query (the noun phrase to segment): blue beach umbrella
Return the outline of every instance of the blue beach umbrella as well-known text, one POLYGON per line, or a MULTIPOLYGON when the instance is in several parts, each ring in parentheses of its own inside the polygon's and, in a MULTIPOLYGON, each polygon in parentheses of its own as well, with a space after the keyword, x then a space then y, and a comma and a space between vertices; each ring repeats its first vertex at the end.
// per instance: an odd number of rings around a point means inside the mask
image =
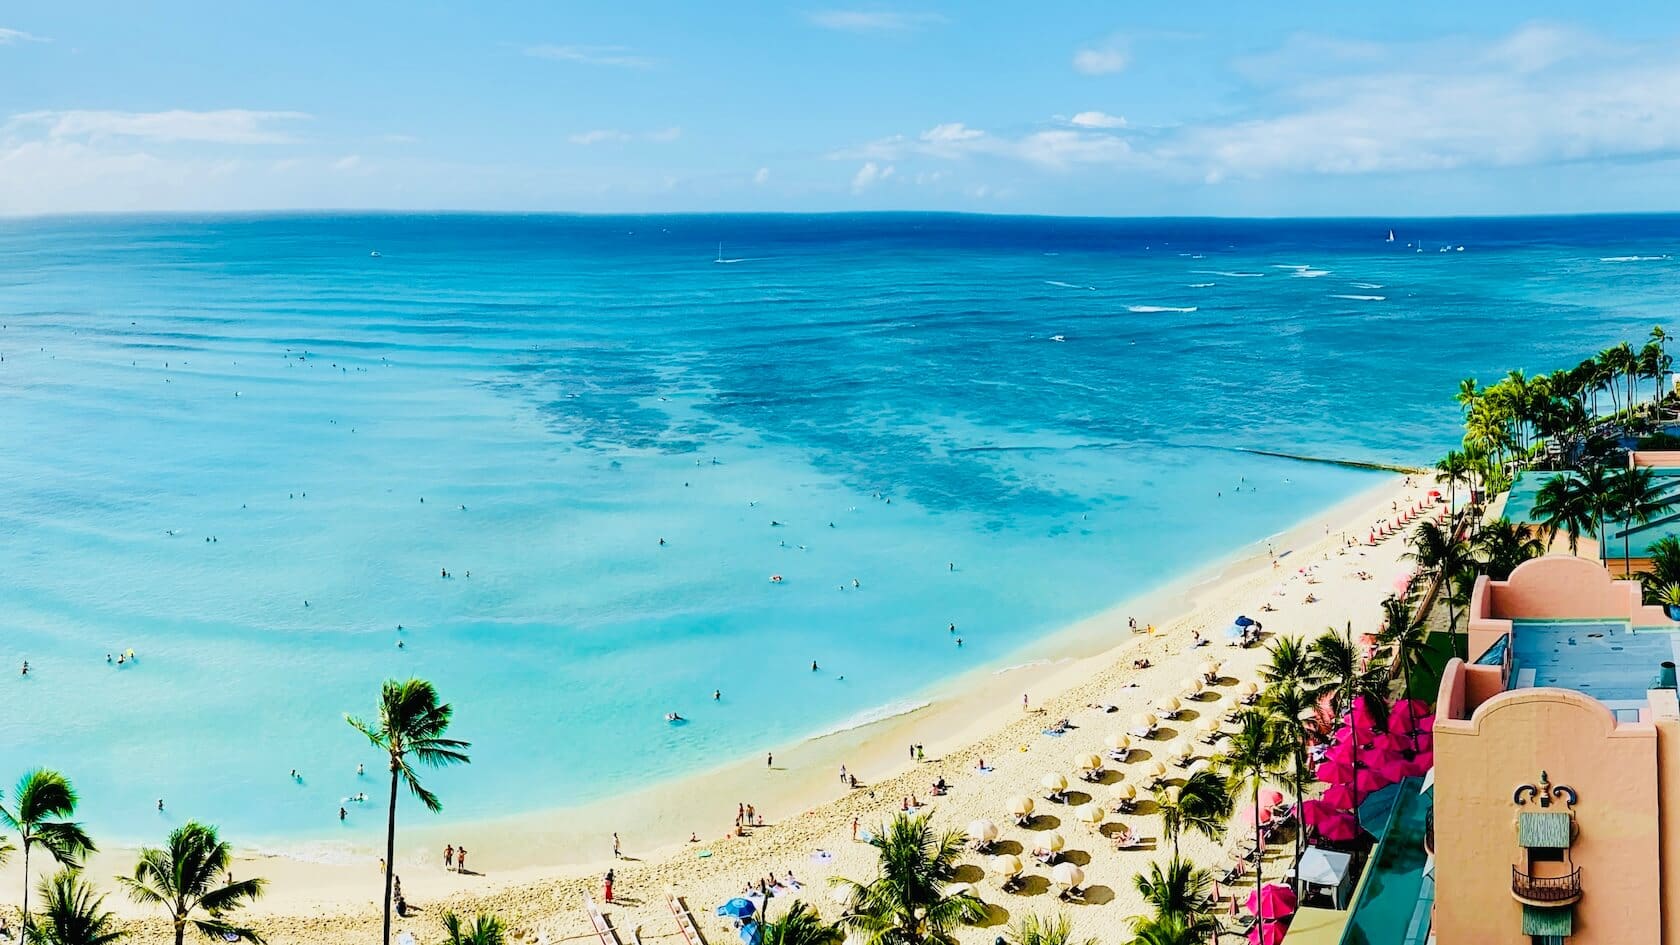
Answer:
POLYGON ((716 915, 737 919, 744 919, 754 914, 756 908, 752 902, 744 898, 737 897, 728 901, 716 910, 716 915))
POLYGON ((744 924, 738 931, 738 936, 745 945, 762 945, 764 936, 763 924, 759 922, 744 924))
POLYGON ((1234 624, 1239 627, 1246 627, 1252 625, 1255 621, 1245 615, 1240 615, 1235 619, 1234 624))

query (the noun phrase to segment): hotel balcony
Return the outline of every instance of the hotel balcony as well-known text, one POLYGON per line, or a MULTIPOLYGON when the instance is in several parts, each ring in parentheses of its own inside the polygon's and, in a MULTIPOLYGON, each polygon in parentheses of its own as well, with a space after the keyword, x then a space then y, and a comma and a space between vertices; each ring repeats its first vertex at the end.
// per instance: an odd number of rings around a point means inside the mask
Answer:
POLYGON ((1582 892, 1579 866, 1567 874, 1559 876, 1533 876, 1512 866, 1512 894, 1521 903, 1532 906, 1557 907, 1572 905, 1580 899, 1582 892))

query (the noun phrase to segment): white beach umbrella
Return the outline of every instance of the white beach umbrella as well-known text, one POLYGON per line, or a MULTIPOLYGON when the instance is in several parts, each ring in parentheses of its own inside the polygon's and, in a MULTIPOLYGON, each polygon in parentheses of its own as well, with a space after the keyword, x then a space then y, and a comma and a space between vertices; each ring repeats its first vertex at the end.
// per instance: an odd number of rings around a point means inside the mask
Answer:
POLYGON ((1041 780, 1041 784, 1048 789, 1055 792, 1059 792, 1063 791, 1067 788, 1068 782, 1065 776, 1058 773, 1046 773, 1041 780))
POLYGON ((1115 800, 1124 801, 1132 801, 1136 799, 1137 795, 1137 790, 1133 784, 1126 782, 1122 782, 1110 786, 1110 794, 1115 800))
POLYGON ((1016 817, 1023 817, 1031 814, 1036 804, 1031 797, 1023 796, 1011 796, 1007 802, 1007 807, 1010 814, 1016 817))
POLYGON ((1042 841, 1043 848, 1053 853, 1062 851, 1065 845, 1065 841, 1062 834, 1053 832, 1044 837, 1042 841))
POLYGON ((1180 681, 1180 685, 1181 691, 1191 696, 1199 694, 1205 687, 1204 681, 1199 677, 1188 677, 1180 681))
POLYGON ((1073 813, 1076 820, 1090 824, 1101 824, 1106 817, 1106 812, 1099 804, 1089 803, 1076 808, 1073 813))
POLYGON ((1158 779, 1164 776, 1167 772, 1167 768, 1162 762, 1155 760, 1147 763, 1142 770, 1147 779, 1158 779))
POLYGON ((1010 854, 1004 854, 993 857, 991 863, 992 871, 1006 877, 1012 877, 1020 874, 1024 868, 1022 862, 1017 856, 1010 854))
POLYGON ((1239 694, 1245 698, 1251 697, 1255 695, 1259 692, 1259 685, 1251 680, 1243 683, 1238 689, 1239 694))
POLYGON ((1052 879, 1059 886, 1066 888, 1077 888, 1082 884, 1084 877, 1082 869, 1074 863, 1066 862, 1056 865, 1052 871, 1052 879))
POLYGON ((1181 707, 1180 701, 1174 697, 1169 697, 1160 704, 1159 708, 1164 716, 1171 717, 1178 713, 1181 707))
POLYGON ((1218 717, 1212 714, 1208 714, 1201 717, 1196 723, 1198 730, 1205 734, 1211 735, 1219 730, 1221 726, 1218 717))
POLYGON ((1220 671, 1221 667, 1219 661, 1210 660, 1201 665, 1200 670, 1204 677, 1212 678, 1216 678, 1220 671))
POLYGON ((1105 740, 1107 747, 1114 750, 1119 751, 1129 750, 1130 746, 1130 737, 1123 733, 1116 732, 1108 735, 1105 740))
POLYGON ((848 885, 837 885, 830 888, 829 897, 835 903, 850 908, 853 903, 855 889, 848 885))
POLYGON ((1091 771, 1100 770, 1103 766, 1102 759, 1097 754, 1089 753, 1079 754, 1074 757, 1074 764, 1076 768, 1082 771, 1091 771))
POLYGON ((967 833, 970 839, 980 843, 991 843, 999 837, 999 829, 996 824, 989 820, 983 819, 977 819, 968 824, 967 833))
POLYGON ((1157 717, 1150 713, 1145 712, 1132 715, 1132 727, 1134 731, 1153 730, 1158 723, 1157 717))
POLYGON ((948 896, 955 896, 967 894, 971 895, 975 894, 975 888, 971 883, 958 882, 945 887, 945 894, 948 896))
POLYGON ((1195 750, 1192 744, 1184 739, 1179 739, 1173 742, 1169 750, 1169 757, 1179 761, 1186 759, 1194 755, 1195 750))

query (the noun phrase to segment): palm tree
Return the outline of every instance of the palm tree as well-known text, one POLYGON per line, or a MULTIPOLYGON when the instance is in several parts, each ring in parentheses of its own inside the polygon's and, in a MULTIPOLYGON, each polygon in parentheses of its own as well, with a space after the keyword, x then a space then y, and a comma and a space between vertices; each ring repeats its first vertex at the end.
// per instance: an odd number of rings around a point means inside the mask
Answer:
POLYGON ((92 887, 81 878, 78 870, 62 869, 55 874, 42 879, 38 888, 42 901, 39 916, 24 918, 24 939, 43 945, 110 945, 126 937, 114 915, 103 910, 104 895, 96 895, 92 887))
POLYGON ((1459 482, 1465 480, 1469 471, 1469 463, 1464 453, 1456 450, 1449 450, 1435 465, 1435 482, 1449 484, 1449 508, 1455 517, 1458 511, 1456 500, 1456 487, 1459 482))
POLYGON ((1537 492, 1531 511, 1541 522, 1548 547, 1560 530, 1568 534, 1570 554, 1578 554, 1578 539, 1582 534, 1596 535, 1596 512, 1592 499, 1583 488, 1580 480, 1572 475, 1565 473, 1550 478, 1537 492))
MULTIPOLYGON (((1213 767, 1226 773, 1231 793, 1236 794, 1248 789, 1253 797, 1256 850, 1261 850, 1263 843, 1259 793, 1264 784, 1280 774, 1288 760, 1287 741, 1278 734, 1276 722, 1262 711, 1250 709, 1240 713, 1237 722, 1237 730, 1228 738, 1224 752, 1212 759, 1213 767)), ((1257 895, 1263 884, 1264 858, 1256 855, 1255 887, 1257 895)), ((1265 942, 1265 918, 1262 912, 1258 917, 1258 941, 1265 942)))
POLYGON ((1171 840, 1174 860, 1179 857, 1179 835, 1185 830, 1192 830, 1212 840, 1219 840, 1232 811, 1233 801, 1222 779, 1208 772, 1195 772, 1188 777, 1183 786, 1163 793, 1158 805, 1163 821, 1163 829, 1171 840))
MULTIPOLYGON (((1471 567, 1474 563, 1466 543, 1455 536, 1451 530, 1427 521, 1420 524, 1412 536, 1412 550, 1405 553, 1404 557, 1417 562, 1424 569, 1435 573, 1440 586, 1445 587, 1453 576, 1471 567)), ((1449 599, 1449 639, 1453 641, 1456 653, 1456 608, 1449 599)))
POLYGON ((1021 917, 1007 933, 1006 939, 1014 945, 1098 945, 1097 938, 1086 938, 1076 943, 1073 939, 1071 921, 1064 915, 1057 915, 1054 919, 1041 917, 1035 914, 1028 914, 1021 917))
POLYGON ((1163 868, 1162 863, 1151 861, 1148 874, 1136 873, 1133 878, 1136 889, 1153 910, 1152 918, 1158 920, 1177 920, 1197 931, 1207 931, 1210 918, 1198 911, 1214 883, 1211 872, 1181 859, 1175 854, 1163 868))
POLYGON ((1545 554, 1546 542, 1537 536, 1533 527, 1525 523, 1514 523, 1503 517, 1484 525, 1471 544, 1471 549, 1483 572, 1494 580, 1506 580, 1516 567, 1526 561, 1545 554))
MULTIPOLYGON (((1261 698, 1261 707, 1275 719, 1278 735, 1284 742, 1290 754, 1293 778, 1293 796, 1298 803, 1302 796, 1308 762, 1308 746, 1312 734, 1307 723, 1317 710, 1316 700, 1296 681, 1269 686, 1261 698)), ((1297 830, 1295 841, 1297 861, 1300 857, 1304 830, 1297 830)))
MULTIPOLYGON (((1377 713, 1385 706, 1386 684, 1381 661, 1364 662, 1353 644, 1350 623, 1344 635, 1331 628, 1311 643, 1311 663, 1316 694, 1330 697, 1338 717, 1346 717, 1352 725, 1352 709, 1357 698, 1362 697, 1369 710, 1377 713)), ((1353 739, 1352 766, 1358 770, 1358 738, 1353 739)))
POLYGON ((166 849, 143 848, 132 875, 117 877, 135 902, 160 907, 167 911, 173 924, 175 945, 183 945, 185 932, 189 924, 206 937, 260 942, 264 941, 254 930, 228 922, 231 914, 262 895, 266 882, 260 878, 226 882, 232 849, 218 837, 217 828, 190 821, 170 833, 166 849), (193 917, 202 911, 204 918, 193 917))
MULTIPOLYGON (((493 914, 485 913, 478 913, 470 924, 455 913, 450 911, 443 914, 442 921, 447 937, 444 945, 504 945, 506 939, 504 926, 500 919, 493 914)), ((796 903, 796 907, 803 904, 796 903)))
POLYGON ((1460 380, 1458 391, 1455 397, 1456 402, 1461 406, 1467 415, 1480 395, 1475 377, 1460 380))
POLYGON ((1203 938, 1201 933, 1181 920, 1174 918, 1159 918, 1138 916, 1131 920, 1133 936, 1128 945, 1201 945, 1203 938))
POLYGON ((1303 681, 1308 675, 1308 655, 1300 637, 1280 634, 1267 648, 1268 660, 1260 669, 1260 675, 1270 685, 1303 681))
POLYGON ((1653 470, 1645 467, 1634 467, 1624 470, 1611 478, 1610 506, 1622 517, 1622 536, 1624 540, 1624 577, 1631 576, 1630 548, 1632 531, 1635 526, 1642 526, 1670 510, 1676 504, 1666 485, 1657 485, 1653 470))
MULTIPOLYGON (((841 945, 845 938, 839 927, 825 922, 801 900, 796 900, 788 910, 778 919, 767 921, 763 924, 761 940, 762 945, 841 945)), ((1065 936, 1059 943, 1050 939, 1021 940, 1022 945, 1069 945, 1065 936)))
POLYGON ((346 721, 365 736, 374 747, 388 754, 391 779, 389 799, 384 884, 383 944, 390 945, 395 828, 399 782, 406 783, 410 791, 430 812, 441 811, 441 800, 419 782, 413 762, 433 768, 470 762, 464 750, 471 746, 466 742, 443 737, 452 716, 452 707, 439 701, 434 687, 424 680, 410 679, 406 681, 388 680, 383 684, 377 724, 346 715, 346 721))
POLYGON ((1649 573, 1642 573, 1640 577, 1645 586, 1646 602, 1658 602, 1661 590, 1672 585, 1680 585, 1680 540, 1672 536, 1665 536, 1653 542, 1649 548, 1650 564, 1649 573))
POLYGON ((1427 650, 1427 629, 1415 619, 1411 608, 1406 601, 1391 595, 1382 602, 1385 619, 1385 625, 1378 638, 1380 643, 1392 647, 1394 660, 1398 663, 1402 673, 1404 690, 1407 698, 1412 697, 1412 672, 1415 666, 1420 672, 1428 671, 1427 650))
POLYGON ((0 824, 19 835, 22 844, 24 884, 22 911, 26 942, 29 936, 29 865, 32 848, 40 845, 57 863, 76 869, 85 855, 95 851, 95 845, 80 825, 68 820, 75 812, 77 795, 69 780, 58 772, 46 769, 34 769, 22 776, 14 789, 13 806, 0 805, 0 824))
POLYGON ((953 882, 956 863, 962 855, 965 839, 961 831, 935 832, 927 815, 899 815, 869 843, 879 851, 877 878, 866 884, 842 878, 832 880, 835 885, 849 890, 854 911, 841 919, 842 925, 856 933, 864 945, 953 945, 956 940, 952 932, 960 923, 977 921, 986 915, 985 905, 970 892, 949 893, 946 888, 953 882))

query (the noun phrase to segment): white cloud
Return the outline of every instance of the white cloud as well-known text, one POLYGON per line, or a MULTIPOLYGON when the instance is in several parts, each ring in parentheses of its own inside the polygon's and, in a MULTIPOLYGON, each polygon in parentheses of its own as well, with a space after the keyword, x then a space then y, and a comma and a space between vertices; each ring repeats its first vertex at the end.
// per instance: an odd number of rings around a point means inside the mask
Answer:
POLYGON ((668 143, 676 141, 681 137, 683 130, 679 127, 675 126, 649 132, 644 135, 647 140, 658 143, 668 143))
POLYGON ((1123 40, 1119 37, 1111 37, 1103 42, 1082 48, 1076 51, 1071 62, 1075 70, 1086 75, 1104 75, 1117 73, 1125 69, 1129 62, 1129 57, 1123 40))
POLYGON ((312 116, 299 112, 225 109, 210 111, 173 110, 158 112, 130 112, 83 110, 29 112, 16 115, 0 128, 0 133, 22 133, 32 128, 41 129, 49 138, 97 140, 116 138, 138 139, 159 142, 188 142, 230 144, 281 144, 297 140, 280 126, 306 120, 312 116))
POLYGON ((0 27, 0 46, 14 45, 21 42, 49 42, 46 38, 37 36, 21 30, 0 27))
POLYGON ((943 22, 944 18, 936 14, 886 11, 842 10, 827 10, 810 13, 808 18, 813 24, 826 29, 859 33, 906 32, 925 26, 943 22))
POLYGON ((353 154, 342 157, 331 164, 333 170, 340 172, 347 172, 356 169, 361 163, 362 158, 358 155, 353 154))
POLYGON ((761 186, 765 184, 770 180, 770 171, 768 167, 760 167, 753 176, 753 184, 761 186))
POLYGON ((540 44, 524 48, 524 54, 536 58, 583 64, 633 68, 648 68, 656 64, 656 60, 637 53, 629 47, 618 45, 573 45, 540 44))
POLYGON ((1127 123, 1123 117, 1110 115, 1100 111, 1091 110, 1079 112, 1068 119, 1068 123, 1076 127, 1092 129, 1114 129, 1126 127, 1127 123))
POLYGON ((670 143, 678 140, 682 134, 682 128, 674 126, 669 128, 655 130, 637 134, 617 129, 594 129, 569 135, 568 139, 571 143, 586 146, 609 143, 624 143, 639 139, 655 143, 670 143))
POLYGON ((892 165, 881 166, 872 160, 862 165, 853 177, 851 186, 853 193, 862 193, 877 183, 892 177, 896 168, 892 165))
POLYGON ((1124 138, 1109 133, 1083 129, 1062 129, 1038 131, 1015 137, 996 135, 958 123, 943 123, 912 138, 900 135, 871 142, 860 148, 835 153, 835 159, 860 158, 873 162, 903 161, 914 156, 949 160, 985 157, 1020 161, 1051 168, 1063 168, 1073 164, 1090 164, 1116 161, 1131 155, 1131 147, 1124 138))
POLYGON ((979 130, 968 128, 961 122, 940 124, 923 133, 921 137, 923 141, 938 143, 943 142, 956 142, 969 141, 984 137, 985 133, 979 130))

